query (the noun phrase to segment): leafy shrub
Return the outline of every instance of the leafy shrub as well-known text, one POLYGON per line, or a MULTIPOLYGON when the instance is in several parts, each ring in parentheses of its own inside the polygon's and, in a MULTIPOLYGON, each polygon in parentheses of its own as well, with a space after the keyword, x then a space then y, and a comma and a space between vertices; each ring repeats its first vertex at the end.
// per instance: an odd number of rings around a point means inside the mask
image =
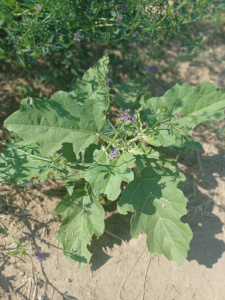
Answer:
MULTIPOLYGON (((177 185, 184 179, 172 160, 167 160, 161 150, 167 147, 174 146, 181 149, 191 141, 191 130, 198 124, 207 120, 219 120, 224 118, 225 100, 225 90, 221 90, 208 83, 195 87, 182 83, 177 84, 161 97, 153 98, 150 93, 144 94, 135 106, 133 102, 126 102, 127 108, 120 112, 115 125, 105 117, 110 107, 110 96, 109 92, 110 80, 107 75, 108 56, 107 55, 85 73, 81 80, 77 80, 75 89, 68 93, 59 91, 49 100, 26 98, 21 101, 21 109, 5 120, 4 126, 14 134, 14 138, 0 156, 0 181, 5 182, 13 181, 26 189, 37 182, 45 180, 49 176, 64 181, 68 194, 57 205, 54 215, 62 215, 62 223, 55 237, 62 243, 65 256, 73 261, 78 261, 81 269, 90 261, 91 255, 87 247, 90 243, 93 235, 100 236, 104 233, 104 209, 102 203, 103 198, 109 201, 118 201, 118 212, 122 214, 133 213, 131 220, 131 235, 136 239, 141 232, 146 232, 148 249, 153 254, 163 254, 170 260, 176 260, 180 265, 187 254, 192 234, 188 224, 182 223, 179 219, 187 213, 186 207, 187 200, 177 185), (125 189, 121 189, 122 183, 125 189)), ((120 97, 125 94, 121 90, 120 97)))
MULTIPOLYGON (((33 63, 37 57, 51 57, 52 54, 69 47, 75 44, 79 49, 79 44, 85 45, 91 41, 98 42, 106 42, 112 44, 118 44, 119 41, 129 39, 133 41, 149 41, 153 44, 157 45, 159 41, 166 40, 172 35, 185 35, 185 29, 195 25, 199 21, 205 19, 217 19, 219 15, 224 7, 223 1, 216 1, 212 0, 204 1, 188 0, 190 1, 134 0, 123 1, 119 0, 106 1, 76 0, 55 1, 53 0, 42 0, 37 3, 29 0, 18 1, 14 0, 1 0, 0 25, 0 58, 10 61, 25 67, 33 63)), ((193 44, 193 40, 191 36, 187 36, 188 40, 193 44)), ((201 37, 196 41, 201 43, 201 37)))

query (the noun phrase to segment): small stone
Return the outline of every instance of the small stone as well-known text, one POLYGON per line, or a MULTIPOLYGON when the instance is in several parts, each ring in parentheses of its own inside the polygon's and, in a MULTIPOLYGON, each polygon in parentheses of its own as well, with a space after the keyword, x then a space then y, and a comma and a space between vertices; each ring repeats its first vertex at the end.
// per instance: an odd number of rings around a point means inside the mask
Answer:
POLYGON ((25 274, 22 270, 20 273, 21 278, 22 277, 26 275, 25 274))
POLYGON ((73 281, 69 278, 67 278, 67 281, 69 282, 73 281))
POLYGON ((40 296, 39 299, 40 300, 45 300, 46 298, 46 294, 44 294, 40 296))

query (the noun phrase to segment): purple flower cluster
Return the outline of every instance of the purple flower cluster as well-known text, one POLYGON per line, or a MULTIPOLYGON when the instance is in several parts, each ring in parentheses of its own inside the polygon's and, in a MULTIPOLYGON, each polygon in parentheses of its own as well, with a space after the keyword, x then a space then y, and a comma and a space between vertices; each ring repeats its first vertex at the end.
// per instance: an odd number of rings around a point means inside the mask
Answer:
POLYGON ((115 147, 108 156, 113 159, 117 158, 119 154, 117 149, 115 147))
POLYGON ((120 118, 123 120, 131 120, 132 123, 136 123, 136 116, 135 118, 134 114, 129 115, 131 114, 129 114, 130 110, 131 109, 126 109, 125 108, 124 113, 121 114, 120 118))
POLYGON ((133 37, 137 37, 138 33, 136 32, 134 32, 133 35, 133 37))
POLYGON ((47 254, 39 250, 35 253, 35 257, 39 262, 43 262, 41 261, 46 260, 47 254))
POLYGON ((113 20, 116 22, 117 26, 121 23, 120 22, 123 18, 122 14, 121 13, 117 13, 116 17, 117 18, 113 20))
POLYGON ((180 112, 176 112, 175 115, 176 117, 177 115, 178 119, 181 119, 182 113, 180 112))
POLYGON ((123 120, 129 120, 130 118, 129 114, 121 113, 123 114, 119 117, 123 120))
POLYGON ((73 40, 75 41, 79 41, 80 43, 81 39, 81 35, 80 31, 78 31, 75 33, 74 34, 73 40))
POLYGON ((158 67, 157 66, 153 66, 150 68, 150 72, 154 73, 158 71, 158 67))
POLYGON ((178 6, 178 4, 176 2, 173 6, 174 11, 178 6))

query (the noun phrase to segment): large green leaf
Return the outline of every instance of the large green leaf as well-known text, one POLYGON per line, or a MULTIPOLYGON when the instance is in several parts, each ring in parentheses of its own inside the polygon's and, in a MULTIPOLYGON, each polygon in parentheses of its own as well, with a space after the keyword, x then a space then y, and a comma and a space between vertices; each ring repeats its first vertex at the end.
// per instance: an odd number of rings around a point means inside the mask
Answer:
POLYGON ((89 262, 92 254, 88 251, 87 247, 90 243, 93 235, 100 236, 104 233, 104 210, 100 203, 90 194, 83 190, 75 190, 70 197, 70 195, 65 196, 58 204, 54 213, 54 216, 58 215, 62 215, 62 222, 60 227, 56 234, 56 237, 63 246, 64 255, 69 259, 73 261, 78 261, 80 269, 84 268, 89 262))
POLYGON ((98 144, 98 134, 103 129, 105 122, 104 106, 96 99, 89 99, 83 104, 77 101, 68 94, 64 92, 57 92, 52 99, 46 101, 35 99, 33 104, 31 106, 28 99, 23 99, 21 103, 21 109, 13 114, 5 121, 4 125, 8 130, 16 132, 24 140, 23 144, 27 145, 36 142, 40 149, 43 155, 48 155, 60 149, 62 144, 67 142, 73 144, 73 149, 77 156, 83 147, 87 148, 92 143, 98 144))
MULTIPOLYGON (((100 194, 106 194, 109 200, 116 200, 121 192, 120 186, 122 181, 129 182, 133 180, 134 176, 133 171, 129 167, 135 160, 134 156, 130 153, 125 153, 121 155, 116 159, 112 160, 111 163, 107 163, 106 155, 102 156, 100 163, 92 166, 87 170, 84 176, 85 180, 89 182, 92 188, 93 192, 96 197, 100 194)), ((96 150, 94 154, 97 158, 103 151, 96 150)))
POLYGON ((187 213, 186 206, 187 199, 183 195, 182 191, 176 187, 171 171, 165 168, 157 168, 146 167, 142 171, 135 179, 135 180, 128 185, 123 193, 118 205, 118 213, 125 214, 130 211, 135 213, 131 220, 131 235, 136 239, 141 232, 145 232, 147 235, 147 243, 149 251, 154 255, 163 254, 170 260, 174 260, 181 264, 183 263, 183 259, 187 256, 187 252, 189 248, 189 244, 192 237, 192 233, 188 225, 181 222, 180 218, 187 213))
POLYGON ((177 145, 185 143, 187 139, 186 136, 190 134, 189 131, 195 127, 199 123, 209 120, 220 120, 224 118, 225 100, 225 90, 216 88, 212 83, 204 83, 200 86, 194 87, 184 83, 180 83, 175 85, 173 88, 166 92, 164 96, 156 98, 151 98, 146 101, 146 107, 150 109, 151 112, 154 112, 159 115, 160 113, 160 106, 163 102, 167 108, 161 119, 160 123, 152 133, 163 146, 177 145), (181 118, 175 118, 175 113, 182 113, 181 118))
POLYGON ((23 99, 21 103, 21 109, 10 116, 3 124, 8 130, 16 132, 23 140, 23 144, 27 145, 35 142, 40 147, 41 153, 45 156, 50 154, 60 149, 63 143, 72 143, 75 154, 79 159, 79 153, 82 148, 87 148, 89 145, 98 143, 98 135, 106 127, 105 106, 104 99, 107 87, 105 82, 106 80, 108 85, 107 72, 108 56, 106 55, 95 65, 86 72, 81 80, 76 83, 75 90, 70 93, 60 91, 54 94, 50 100, 30 99, 23 99))
MULTIPOLYGON (((48 162, 41 160, 36 157, 25 152, 20 149, 14 148, 6 148, 0 155, 0 181, 4 183, 9 182, 12 178, 15 183, 20 184, 30 181, 32 177, 42 176, 50 168, 48 162)), ((46 180, 46 177, 41 178, 46 180)))

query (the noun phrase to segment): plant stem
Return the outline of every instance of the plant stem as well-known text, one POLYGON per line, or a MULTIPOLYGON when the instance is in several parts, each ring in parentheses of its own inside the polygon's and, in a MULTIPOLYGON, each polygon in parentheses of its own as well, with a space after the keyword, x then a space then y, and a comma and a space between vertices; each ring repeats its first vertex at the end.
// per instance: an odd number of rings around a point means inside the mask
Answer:
POLYGON ((4 228, 9 235, 10 233, 10 235, 14 240, 17 244, 23 248, 25 248, 16 238, 10 230, 0 221, 0 223, 4 228))
POLYGON ((170 6, 167 12, 164 16, 156 25, 158 26, 170 13, 174 4, 175 4, 176 0, 174 0, 172 4, 170 6))
POLYGON ((119 135, 121 133, 119 132, 118 131, 112 140, 106 148, 97 159, 96 161, 100 161, 99 160, 108 149, 113 143, 119 135))
POLYGON ((40 179, 44 177, 46 175, 51 171, 51 168, 49 169, 42 175, 36 180, 32 183, 35 184, 39 181, 40 181, 40 179))

